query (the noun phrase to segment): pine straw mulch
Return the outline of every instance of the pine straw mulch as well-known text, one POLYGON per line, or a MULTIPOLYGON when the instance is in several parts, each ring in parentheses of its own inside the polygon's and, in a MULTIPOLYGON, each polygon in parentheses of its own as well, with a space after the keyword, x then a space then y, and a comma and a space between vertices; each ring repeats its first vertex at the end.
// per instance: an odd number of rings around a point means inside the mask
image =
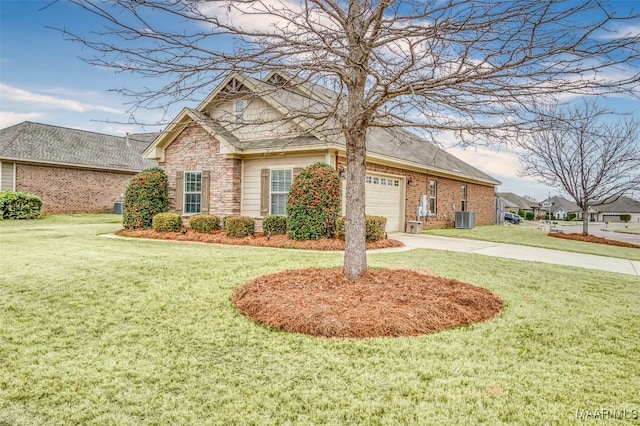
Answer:
MULTIPOLYGON (((257 233, 253 236, 242 238, 233 238, 229 237, 223 232, 218 232, 211 234, 201 233, 191 230, 186 229, 181 232, 159 232, 152 229, 140 230, 121 229, 115 233, 120 236, 142 238, 213 243, 233 245, 243 245, 264 247, 302 249, 311 250, 334 251, 344 250, 344 241, 336 239, 305 240, 301 241, 289 239, 284 235, 274 235, 268 238, 262 233, 257 233)), ((405 246, 400 241, 389 239, 385 239, 375 242, 367 243, 367 249, 375 249, 405 246)))
POLYGON ((410 270, 394 269, 370 269, 358 280, 348 281, 340 268, 328 269, 311 268, 299 270, 288 270, 256 278, 235 289, 232 300, 240 312, 254 321, 277 329, 317 336, 347 338, 365 338, 387 336, 410 336, 433 333, 460 325, 489 320, 497 316, 503 307, 501 298, 487 290, 467 283, 410 270))
POLYGON ((578 233, 550 233, 546 234, 553 237, 571 240, 579 241, 602 244, 622 247, 635 248, 640 248, 640 245, 635 244, 621 241, 607 239, 591 235, 585 235, 578 233))

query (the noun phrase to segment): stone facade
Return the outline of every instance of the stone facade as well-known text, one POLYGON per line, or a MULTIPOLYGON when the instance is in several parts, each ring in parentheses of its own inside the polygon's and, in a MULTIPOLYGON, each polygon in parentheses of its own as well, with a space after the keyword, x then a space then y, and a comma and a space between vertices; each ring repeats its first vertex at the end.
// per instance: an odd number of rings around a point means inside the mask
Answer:
MULTIPOLYGON (((423 228, 454 227, 455 211, 460 210, 461 200, 461 187, 466 184, 467 190, 467 204, 466 211, 475 211, 475 225, 488 225, 494 223, 494 187, 475 183, 418 172, 367 162, 366 167, 368 171, 401 176, 405 176, 407 182, 405 204, 405 222, 416 220, 416 210, 420 203, 420 196, 424 194, 429 195, 429 181, 437 181, 436 208, 436 214, 422 220, 423 228)), ((346 158, 338 157, 337 162, 338 168, 342 167, 346 168, 346 158)))
POLYGON ((175 210, 176 188, 176 173, 181 172, 210 170, 209 212, 202 212, 221 216, 235 214, 240 214, 242 159, 226 159, 221 155, 219 142, 198 125, 191 125, 184 129, 166 149, 164 162, 160 162, 159 166, 164 169, 168 176, 169 184, 169 210, 175 210))
POLYGON ((122 201, 121 196, 135 173, 117 172, 76 168, 16 163, 16 191, 25 192, 37 195, 43 199, 43 212, 48 214, 59 213, 84 213, 113 212, 115 202, 122 201))

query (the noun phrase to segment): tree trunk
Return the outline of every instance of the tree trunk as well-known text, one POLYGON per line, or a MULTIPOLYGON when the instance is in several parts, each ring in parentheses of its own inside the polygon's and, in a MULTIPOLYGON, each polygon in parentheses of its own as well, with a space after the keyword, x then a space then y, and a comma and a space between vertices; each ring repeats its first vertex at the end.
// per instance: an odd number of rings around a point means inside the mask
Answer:
POLYGON ((365 185, 366 163, 366 130, 351 129, 348 133, 346 150, 347 158, 346 199, 345 241, 344 264, 344 274, 350 281, 359 277, 367 270, 366 247, 365 211, 365 185))
POLYGON ((588 235, 588 226, 589 218, 588 207, 587 209, 583 211, 583 215, 582 219, 583 225, 583 229, 582 234, 584 235, 588 235))

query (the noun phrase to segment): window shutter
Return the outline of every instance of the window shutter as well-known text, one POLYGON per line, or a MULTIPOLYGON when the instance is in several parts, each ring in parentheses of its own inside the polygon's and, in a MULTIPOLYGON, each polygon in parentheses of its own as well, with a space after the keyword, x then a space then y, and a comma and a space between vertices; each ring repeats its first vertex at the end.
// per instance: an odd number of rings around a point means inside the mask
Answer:
POLYGON ((201 213, 209 213, 210 203, 210 170, 202 170, 201 195, 201 213))
POLYGON ((183 210, 184 206, 184 200, 183 202, 184 196, 184 172, 178 171, 176 174, 176 188, 175 205, 175 209, 176 213, 182 215, 183 210))
POLYGON ((270 183, 270 174, 269 169, 261 169, 261 202, 260 213, 262 217, 268 216, 269 211, 269 205, 270 183))
POLYGON ((292 180, 296 178, 299 173, 301 172, 302 168, 300 167, 294 167, 293 169, 293 173, 292 180))

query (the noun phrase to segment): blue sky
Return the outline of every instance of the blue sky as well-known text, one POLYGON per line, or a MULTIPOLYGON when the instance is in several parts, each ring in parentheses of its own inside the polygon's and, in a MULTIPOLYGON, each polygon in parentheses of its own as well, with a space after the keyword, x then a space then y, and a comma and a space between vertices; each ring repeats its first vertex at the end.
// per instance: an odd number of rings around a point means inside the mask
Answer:
MULTIPOLYGON (((139 132, 161 130, 158 126, 127 125, 130 121, 128 113, 130 99, 110 90, 125 87, 136 87, 148 83, 139 76, 120 73, 87 64, 80 58, 92 55, 80 45, 66 40, 63 34, 49 27, 63 28, 68 27, 77 32, 96 27, 90 16, 62 1, 57 2, 34 0, 0 0, 0 129, 26 120, 117 135, 139 132)), ((530 195, 542 199, 550 190, 531 179, 517 177, 518 163, 517 157, 507 150, 495 151, 480 148, 470 149, 452 148, 450 152, 502 181, 499 191, 530 195)), ((640 119, 640 100, 619 96, 605 100, 607 106, 619 112, 633 113, 640 119)), ((157 110, 143 111, 137 110, 136 117, 139 122, 156 123, 162 119, 163 113, 157 110)), ((640 1, 615 1, 614 6, 626 9, 630 7, 640 8, 640 1)), ((169 113, 177 113, 182 107, 195 105, 178 104, 172 107, 169 113)), ((558 192, 551 189, 552 196, 558 192)))

